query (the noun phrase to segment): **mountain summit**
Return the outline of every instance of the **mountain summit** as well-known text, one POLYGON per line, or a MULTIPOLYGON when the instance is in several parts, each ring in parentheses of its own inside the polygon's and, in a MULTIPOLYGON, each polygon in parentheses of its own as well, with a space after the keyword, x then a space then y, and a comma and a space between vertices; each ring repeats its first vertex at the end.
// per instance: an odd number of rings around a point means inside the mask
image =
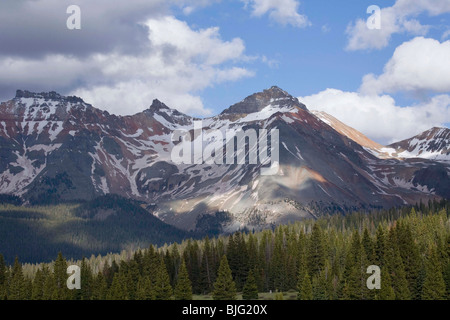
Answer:
POLYGON ((424 158, 438 160, 450 160, 450 129, 441 127, 434 127, 414 137, 389 145, 389 147, 393 148, 399 157, 412 158, 424 158))
POLYGON ((15 99, 26 98, 34 99, 55 100, 53 101, 59 100, 63 100, 75 103, 84 103, 83 99, 80 98, 75 96, 63 96, 58 93, 54 91, 48 92, 44 92, 38 93, 32 92, 25 90, 16 90, 16 94, 15 99))
MULTIPOLYGON (((175 144, 172 140, 174 129, 192 130, 194 118, 170 108, 156 99, 147 110, 131 116, 116 116, 88 105, 79 98, 61 96, 55 92, 45 93, 18 92, 14 99, 0 104, 0 193, 18 195, 30 204, 45 204, 66 201, 89 200, 105 194, 117 194, 146 203, 151 212, 166 222, 185 229, 195 229, 206 220, 215 222, 217 212, 226 212, 230 218, 224 228, 230 231, 247 226, 257 228, 308 217, 315 218, 324 213, 344 212, 361 208, 388 207, 450 196, 449 162, 391 156, 380 157, 368 147, 385 149, 370 142, 342 124, 335 130, 332 118, 313 114, 297 99, 277 87, 253 94, 216 116, 202 120, 204 133, 215 130, 236 132, 249 129, 279 130, 279 168, 273 177, 260 174, 263 163, 218 165, 204 163, 190 164, 178 164, 171 161, 171 152, 175 144), (204 219, 205 214, 211 214, 211 218, 204 219)), ((429 146, 449 145, 443 140, 445 133, 435 129, 432 134, 427 134, 424 138, 429 146)), ((391 146, 392 151, 415 147, 418 137, 400 147, 391 146)), ((203 139, 203 148, 220 141, 203 139)), ((257 150, 252 146, 244 150, 248 157, 249 150, 257 150)))
POLYGON ((269 89, 267 89, 262 92, 256 93, 246 98, 242 101, 238 103, 233 105, 227 109, 222 112, 222 114, 248 114, 262 111, 265 107, 271 106, 281 108, 297 107, 302 109, 307 110, 306 106, 299 102, 297 98, 292 96, 285 91, 276 86, 273 86, 269 89))

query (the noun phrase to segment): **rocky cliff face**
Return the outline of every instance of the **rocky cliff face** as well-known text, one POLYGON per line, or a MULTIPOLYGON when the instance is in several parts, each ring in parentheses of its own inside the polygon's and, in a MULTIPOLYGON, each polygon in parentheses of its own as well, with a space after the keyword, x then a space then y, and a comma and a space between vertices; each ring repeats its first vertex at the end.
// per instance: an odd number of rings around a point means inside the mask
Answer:
MULTIPOLYGON (((172 224, 187 229, 194 228, 201 215, 223 211, 228 212, 232 218, 227 228, 234 229, 244 226, 258 226, 315 216, 322 212, 336 212, 364 207, 388 207, 436 197, 449 197, 449 163, 420 158, 403 158, 390 153, 381 156, 335 128, 322 118, 312 113, 298 100, 276 86, 252 95, 216 116, 202 120, 203 150, 218 140, 208 134, 216 130, 224 133, 252 129, 277 129, 279 133, 279 164, 275 175, 262 177, 260 169, 267 163, 243 164, 180 164, 172 162, 171 151, 178 142, 172 142, 172 133, 176 130, 186 130, 195 139, 194 122, 198 120, 168 107, 156 99, 147 110, 132 116, 116 116, 95 108, 77 97, 63 97, 56 93, 35 93, 19 90, 15 98, 0 105, 0 192, 18 195, 31 203, 40 203, 91 199, 95 196, 112 193, 144 201, 155 215, 172 224)), ((427 140, 430 147, 448 152, 448 142, 441 142, 441 134, 436 134, 427 140)), ((401 146, 393 145, 388 147, 401 155, 399 147, 408 150, 406 141, 401 146)))
POLYGON ((394 149, 398 157, 402 158, 422 158, 431 159, 439 161, 450 161, 450 129, 444 128, 434 127, 414 137, 389 145, 389 147, 394 149))

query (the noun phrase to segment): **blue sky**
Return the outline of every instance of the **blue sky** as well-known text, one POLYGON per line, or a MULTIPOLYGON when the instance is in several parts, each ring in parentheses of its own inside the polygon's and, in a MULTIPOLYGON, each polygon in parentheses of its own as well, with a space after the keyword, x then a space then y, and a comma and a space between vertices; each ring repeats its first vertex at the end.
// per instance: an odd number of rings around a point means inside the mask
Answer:
POLYGON ((239 37, 245 41, 247 55, 264 55, 276 65, 271 67, 259 60, 247 67, 256 71, 254 78, 227 84, 223 86, 206 89, 203 94, 206 106, 218 111, 251 93, 273 85, 277 85, 294 95, 300 96, 314 94, 328 87, 354 91, 358 89, 363 75, 372 72, 381 73, 384 64, 392 54, 394 44, 384 50, 369 52, 349 52, 345 50, 347 39, 345 31, 349 22, 359 17, 368 17, 366 10, 372 1, 346 1, 345 7, 337 1, 317 0, 319 1, 302 1, 299 12, 307 13, 312 25, 305 28, 299 28, 288 25, 284 26, 272 21, 266 16, 260 17, 249 17, 250 9, 244 10, 241 1, 224 1, 216 5, 194 12, 188 16, 184 16, 180 9, 179 17, 185 19, 190 25, 203 28, 213 25, 220 26, 220 31, 224 39, 239 37))
MULTIPOLYGON (((176 11, 178 18, 183 19, 196 28, 206 28, 219 25, 221 34, 224 39, 240 38, 244 40, 247 54, 253 56, 264 56, 275 64, 270 66, 260 60, 244 65, 256 73, 255 77, 210 88, 203 90, 202 95, 206 107, 212 109, 217 113, 231 104, 236 102, 253 92, 259 91, 272 85, 277 85, 295 96, 305 96, 314 94, 327 88, 337 88, 344 91, 357 91, 365 74, 372 73, 381 74, 385 64, 390 58, 398 45, 414 37, 407 34, 395 34, 388 46, 380 50, 362 50, 352 51, 346 50, 348 39, 346 29, 350 22, 359 18, 366 19, 371 15, 365 12, 375 1, 351 0, 341 1, 318 0, 314 1, 301 1, 299 12, 306 14, 311 22, 311 26, 303 28, 282 25, 272 21, 266 16, 259 18, 249 16, 250 8, 244 9, 241 1, 224 1, 187 15, 180 9, 176 11)), ((450 27, 450 17, 449 13, 430 18, 426 13, 420 16, 422 23, 433 25, 427 36, 440 40, 442 35, 450 27)), ((407 106, 415 102, 414 96, 398 93, 394 95, 399 106, 407 106)), ((384 6, 392 6, 396 1, 381 1, 384 6)))
POLYGON ((10 99, 18 88, 36 91, 57 91, 63 94, 77 95, 99 108, 121 115, 133 114, 147 108, 155 97, 187 114, 198 116, 212 116, 255 92, 277 85, 297 97, 311 109, 327 112, 379 142, 386 143, 410 137, 434 126, 449 126, 450 119, 450 0, 401 0, 383 1, 349 0, 344 1, 314 0, 119 0, 112 2, 108 0, 3 0, 0 4, 0 71, 0 100, 10 99), (368 30, 366 22, 370 15, 366 11, 371 4, 381 7, 381 30, 368 30), (66 20, 75 17, 65 11, 73 3, 80 8, 80 29, 70 30, 66 20))

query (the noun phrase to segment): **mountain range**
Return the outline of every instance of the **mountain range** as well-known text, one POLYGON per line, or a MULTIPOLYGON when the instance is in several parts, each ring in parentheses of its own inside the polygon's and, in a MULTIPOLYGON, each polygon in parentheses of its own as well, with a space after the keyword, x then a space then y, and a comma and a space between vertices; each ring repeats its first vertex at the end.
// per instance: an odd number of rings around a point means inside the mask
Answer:
MULTIPOLYGON (((67 97, 54 92, 40 93, 18 90, 14 98, 0 104, 0 193, 19 196, 27 205, 87 201, 106 194, 116 194, 139 201, 146 210, 167 223, 186 230, 193 230, 203 218, 218 219, 229 232, 243 227, 261 228, 266 226, 324 214, 344 213, 355 209, 384 208, 443 198, 450 198, 450 128, 433 128, 414 137, 386 146, 380 145, 327 113, 311 111, 296 98, 275 86, 261 92, 253 94, 214 117, 197 119, 170 108, 156 99, 148 109, 131 116, 118 116, 96 108, 77 97, 67 97), (171 151, 177 143, 172 141, 172 134, 176 129, 193 133, 194 122, 201 120, 203 133, 246 130, 275 129, 279 130, 279 159, 276 175, 261 175, 260 170, 265 164, 182 164, 171 161, 171 151)), ((202 142, 203 147, 213 143, 213 139, 202 142)))

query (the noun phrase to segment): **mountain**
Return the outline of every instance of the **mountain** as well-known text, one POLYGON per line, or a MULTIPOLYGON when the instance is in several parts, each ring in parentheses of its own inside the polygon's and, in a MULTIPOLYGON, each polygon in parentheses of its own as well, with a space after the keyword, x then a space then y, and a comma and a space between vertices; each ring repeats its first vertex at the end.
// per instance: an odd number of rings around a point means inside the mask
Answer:
POLYGON ((59 252, 64 252, 65 256, 76 259, 125 250, 132 248, 147 248, 150 244, 160 246, 190 238, 197 238, 199 234, 178 229, 161 221, 139 205, 136 201, 115 195, 105 195, 80 204, 65 204, 46 206, 0 206, 0 233, 1 253, 8 263, 13 263, 16 256, 20 257, 20 261, 33 263, 53 260, 59 252))
POLYGON ((385 146, 375 142, 357 130, 345 124, 326 112, 313 110, 314 111, 310 111, 321 120, 330 126, 341 134, 349 138, 357 143, 371 152, 375 152, 377 156, 382 158, 391 157, 390 155, 383 152, 383 148, 385 148, 385 146))
POLYGON ((450 161, 450 129, 435 127, 409 139, 394 143, 388 146, 389 147, 395 150, 396 155, 401 158, 423 158, 441 161, 450 161))
POLYGON ((248 97, 211 118, 196 119, 170 108, 156 99, 147 110, 131 116, 116 116, 95 108, 76 97, 64 97, 56 93, 34 93, 18 90, 15 98, 0 105, 0 193, 17 195, 30 204, 42 204, 69 201, 91 200, 96 197, 112 193, 144 202, 147 209, 164 221, 177 227, 192 230, 207 222, 212 225, 223 223, 226 231, 246 227, 257 228, 307 217, 316 217, 324 213, 346 212, 354 209, 388 207, 419 202, 441 197, 450 198, 449 164, 428 159, 382 156, 375 150, 381 147, 343 124, 331 125, 331 118, 312 113, 297 99, 275 86, 248 97), (272 156, 271 139, 268 146, 254 146, 238 149, 238 145, 246 139, 238 134, 251 129, 260 134, 266 129, 272 139, 277 129, 279 136, 279 159, 270 164, 266 161, 250 164, 251 155, 265 150, 272 156), (244 163, 214 164, 212 159, 226 159, 227 143, 231 142, 226 133, 239 136, 232 150, 236 155, 244 152, 248 160, 244 163), (184 146, 203 149, 204 153, 195 153, 185 164, 173 160, 173 150, 184 146), (173 132, 185 132, 190 138, 182 142, 171 140, 173 132), (261 168, 270 168, 274 175, 263 175, 261 168))
POLYGON ((373 141, 360 132, 346 125, 328 113, 321 111, 312 111, 313 114, 342 134, 366 148, 370 152, 380 158, 389 159, 387 158, 395 159, 418 158, 429 159, 439 161, 450 161, 450 129, 441 127, 435 127, 421 133, 411 138, 385 146, 373 141))

